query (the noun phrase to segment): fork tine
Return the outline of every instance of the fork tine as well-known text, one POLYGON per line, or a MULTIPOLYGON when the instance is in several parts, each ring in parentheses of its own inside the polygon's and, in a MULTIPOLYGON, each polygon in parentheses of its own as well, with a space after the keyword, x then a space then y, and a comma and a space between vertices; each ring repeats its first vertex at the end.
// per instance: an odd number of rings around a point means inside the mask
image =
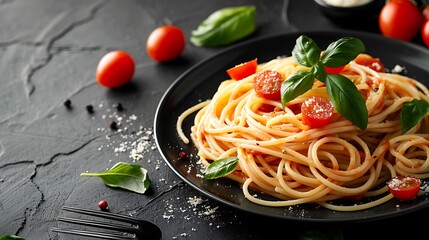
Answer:
POLYGON ((132 224, 132 226, 128 226, 119 224, 96 221, 87 219, 81 219, 66 217, 58 217, 57 220, 60 221, 75 224, 79 224, 85 226, 102 228, 106 229, 123 231, 123 235, 116 234, 110 234, 80 230, 54 228, 56 232, 67 233, 86 236, 93 236, 87 234, 97 234, 95 236, 102 236, 106 239, 161 239, 162 235, 161 229, 152 222, 125 215, 107 212, 95 211, 93 210, 67 206, 63 206, 62 210, 76 213, 84 215, 99 217, 103 219, 109 219, 132 224), (128 237, 124 234, 129 233, 128 237), (106 238, 107 235, 110 238, 106 238))
POLYGON ((78 207, 63 206, 62 209, 63 210, 71 212, 80 213, 86 215, 94 216, 111 219, 114 220, 122 221, 130 223, 139 224, 142 222, 133 217, 128 216, 120 214, 113 213, 107 212, 93 211, 95 210, 76 208, 78 207))
POLYGON ((60 221, 70 223, 79 224, 87 226, 102 228, 106 229, 123 231, 131 233, 139 229, 136 227, 127 226, 119 224, 114 224, 96 221, 93 220, 81 219, 66 217, 58 217, 57 220, 60 221))
POLYGON ((104 239, 117 240, 126 240, 135 239, 135 237, 131 236, 126 236, 110 233, 106 233, 91 231, 82 230, 70 229, 52 228, 51 230, 55 232, 70 234, 75 235, 91 237, 95 237, 104 239))

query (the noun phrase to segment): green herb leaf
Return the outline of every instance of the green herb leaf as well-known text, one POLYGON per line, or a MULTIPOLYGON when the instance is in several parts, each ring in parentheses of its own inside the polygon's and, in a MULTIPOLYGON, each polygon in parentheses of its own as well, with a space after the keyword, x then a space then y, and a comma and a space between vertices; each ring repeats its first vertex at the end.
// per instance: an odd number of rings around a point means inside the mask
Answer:
POLYGON ((297 71, 297 72, 286 79, 282 84, 281 89, 282 102, 283 108, 286 104, 286 103, 294 99, 298 96, 308 91, 313 85, 314 81, 314 77, 312 73, 310 71, 306 70, 300 70, 302 71, 297 71))
POLYGON ((302 35, 296 40, 296 44, 294 47, 292 51, 292 55, 297 62, 301 65, 308 67, 311 67, 319 60, 321 52, 320 48, 317 45, 312 39, 304 35, 302 35))
POLYGON ((323 64, 319 60, 311 69, 311 71, 315 78, 316 78, 320 81, 324 83, 325 83, 327 75, 327 73, 323 64))
POLYGON ((427 101, 423 100, 414 99, 410 102, 406 103, 403 104, 401 112, 401 122, 402 134, 406 133, 409 130, 419 123, 429 112, 429 104, 427 101))
POLYGON ((0 236, 0 240, 25 240, 24 238, 17 236, 8 234, 6 235, 0 236))
POLYGON ((227 158, 219 159, 211 163, 207 168, 204 177, 207 179, 214 179, 222 177, 227 175, 234 171, 238 163, 238 158, 236 157, 229 157, 227 158))
POLYGON ((332 74, 327 74, 325 66, 332 67, 339 67, 347 64, 365 50, 365 48, 361 40, 355 38, 349 37, 342 38, 330 44, 320 58, 321 51, 315 42, 309 37, 302 35, 297 40, 292 53, 293 57, 299 64, 310 68, 310 71, 298 71, 286 79, 281 88, 281 95, 283 107, 288 102, 309 90, 312 86, 315 78, 326 84, 328 95, 335 109, 341 114, 361 129, 366 129, 368 122, 368 111, 364 101, 357 88, 352 81, 342 75, 332 74))
POLYGON ((335 110, 345 117, 362 130, 367 128, 368 120, 368 112, 364 101, 357 88, 353 82, 347 78, 341 75, 337 74, 327 74, 326 83, 326 87, 328 95, 332 103, 335 110))
POLYGON ((365 51, 365 47, 363 43, 360 39, 349 37, 344 37, 330 44, 322 56, 321 61, 323 64, 329 67, 338 67, 343 66, 347 64, 351 61, 355 59, 359 54, 365 51))
POLYGON ((218 10, 213 13, 199 25, 197 29, 192 31, 190 41, 197 46, 203 46, 212 47, 230 44, 247 36, 254 32, 256 24, 255 15, 256 15, 255 6, 242 6, 238 7, 229 7, 218 10))
POLYGON ((131 191, 143 194, 148 189, 150 185, 150 181, 147 174, 147 170, 138 165, 131 164, 120 162, 115 164, 111 169, 105 172, 91 173, 81 173, 81 176, 95 176, 100 177, 107 186, 114 187, 122 188, 131 191))

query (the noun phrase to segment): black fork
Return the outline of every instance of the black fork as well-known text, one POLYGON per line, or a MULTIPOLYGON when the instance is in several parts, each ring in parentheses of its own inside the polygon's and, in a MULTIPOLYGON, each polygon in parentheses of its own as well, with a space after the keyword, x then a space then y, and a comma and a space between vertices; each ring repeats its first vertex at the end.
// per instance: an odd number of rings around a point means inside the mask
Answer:
POLYGON ((128 225, 114 223, 110 223, 94 220, 65 217, 61 216, 56 219, 59 221, 74 224, 90 227, 117 231, 115 232, 105 232, 89 230, 72 229, 52 228, 53 232, 92 237, 96 237, 104 239, 118 240, 135 239, 143 239, 158 240, 162 238, 162 233, 159 227, 148 221, 125 215, 107 212, 79 208, 66 206, 62 206, 62 210, 100 218, 114 220, 130 224, 128 225))

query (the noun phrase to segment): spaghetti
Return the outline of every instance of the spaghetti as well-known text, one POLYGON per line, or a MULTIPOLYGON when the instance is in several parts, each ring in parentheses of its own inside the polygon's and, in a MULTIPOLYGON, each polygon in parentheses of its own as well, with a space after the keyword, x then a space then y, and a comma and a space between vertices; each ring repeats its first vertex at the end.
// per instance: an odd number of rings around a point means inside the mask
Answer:
MULTIPOLYGON (((411 78, 396 74, 377 72, 352 60, 341 73, 354 83, 363 97, 368 111, 368 125, 365 130, 361 130, 337 112, 328 124, 321 128, 311 128, 302 122, 302 114, 294 109, 311 96, 327 97, 326 87, 322 82, 316 81, 311 89, 288 103, 283 107, 281 102, 262 98, 255 93, 252 83, 254 74, 239 81, 231 80, 223 81, 211 100, 199 103, 181 114, 177 122, 177 132, 185 144, 190 142, 181 129, 183 120, 191 114, 197 111, 191 131, 191 137, 202 163, 205 167, 214 161, 231 156, 238 157, 238 165, 234 172, 226 176, 242 185, 243 193, 248 200, 261 205, 278 207, 309 203, 314 203, 335 211, 355 211, 370 208, 388 201, 392 198, 385 183, 391 178, 398 175, 413 175, 421 179, 429 178, 429 133, 429 122, 427 117, 405 134, 401 134, 400 113, 403 104, 417 98, 429 101, 429 91, 423 84, 411 78), (268 200, 254 194, 254 190, 278 199, 268 200), (263 111, 263 106, 271 106, 272 111, 263 111), (345 199, 352 199, 352 204, 344 204, 345 199)), ((269 69, 280 73, 286 78, 297 71, 307 68, 297 64, 292 57, 283 57, 258 65, 257 72, 269 69)))

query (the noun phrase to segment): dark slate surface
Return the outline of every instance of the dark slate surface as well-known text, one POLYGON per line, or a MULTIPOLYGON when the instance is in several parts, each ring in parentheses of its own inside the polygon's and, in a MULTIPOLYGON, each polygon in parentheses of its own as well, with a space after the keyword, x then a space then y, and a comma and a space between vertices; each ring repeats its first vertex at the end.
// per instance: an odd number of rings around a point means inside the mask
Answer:
MULTIPOLYGON (((146 55, 145 43, 150 32, 158 26, 165 24, 173 24, 182 28, 188 39, 192 30, 213 11, 226 6, 254 4, 257 10, 257 29, 251 38, 302 30, 343 29, 323 15, 312 1, 294 1, 288 8, 287 1, 201 1, 185 0, 175 1, 159 0, 153 1, 63 0, 0 0, 0 235, 13 234, 29 239, 84 239, 55 233, 49 230, 59 224, 54 220, 60 213, 61 206, 68 205, 97 209, 99 200, 107 199, 111 212, 125 213, 147 219, 159 225, 163 232, 163 239, 266 239, 273 235, 295 240, 299 233, 306 229, 341 230, 346 239, 366 239, 370 231, 383 238, 411 232, 415 236, 426 233, 429 226, 428 220, 416 221, 428 214, 427 210, 397 219, 380 222, 348 224, 306 224, 252 215, 228 207, 208 199, 182 182, 163 162, 151 134, 155 111, 159 100, 170 84, 188 68, 222 50, 224 48, 199 48, 188 42, 185 51, 179 59, 163 64, 155 63, 146 55), (138 162, 148 170, 152 183, 150 191, 144 195, 108 188, 97 178, 79 177, 80 172, 105 170, 117 162, 133 162, 129 155, 134 143, 148 141, 138 162), (95 81, 95 70, 99 60, 108 51, 117 49, 124 50, 132 54, 136 62, 136 72, 130 84, 122 88, 110 90, 100 87, 95 81), (111 120, 119 121, 122 132, 113 132, 108 128, 111 120), (190 203, 189 198, 200 197, 205 201, 195 206, 190 203), (90 115, 84 108, 91 103, 96 111, 90 115), (67 109, 63 104, 66 99, 72 100, 72 109, 67 109), (121 102, 125 111, 118 112, 113 106, 121 102), (208 210, 215 210, 212 214, 204 214, 208 210)), ((378 32, 375 26, 365 27, 364 31, 378 32)))

